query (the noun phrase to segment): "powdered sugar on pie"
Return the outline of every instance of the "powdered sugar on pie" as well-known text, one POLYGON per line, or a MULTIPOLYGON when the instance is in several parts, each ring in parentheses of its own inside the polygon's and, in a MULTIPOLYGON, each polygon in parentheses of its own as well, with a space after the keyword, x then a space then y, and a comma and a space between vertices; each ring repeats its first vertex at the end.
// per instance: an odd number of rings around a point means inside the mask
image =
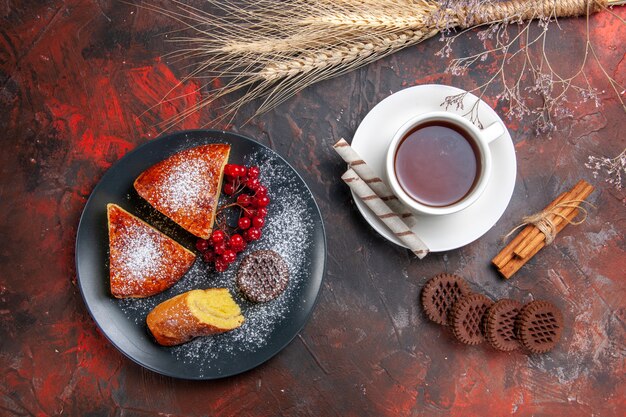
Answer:
POLYGON ((111 293, 118 298, 131 297, 147 297, 158 293, 170 287, 180 279, 191 266, 195 259, 195 255, 170 238, 116 205, 110 203, 107 208, 109 224, 110 272, 111 293))

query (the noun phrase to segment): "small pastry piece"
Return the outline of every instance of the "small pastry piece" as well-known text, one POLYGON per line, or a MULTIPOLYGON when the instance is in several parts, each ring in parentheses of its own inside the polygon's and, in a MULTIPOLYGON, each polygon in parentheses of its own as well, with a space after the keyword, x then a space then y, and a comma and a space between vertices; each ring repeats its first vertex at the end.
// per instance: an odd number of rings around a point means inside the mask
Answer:
POLYGON ((563 326, 563 318, 559 309, 554 305, 547 301, 536 300, 523 306, 516 320, 516 328, 517 334, 523 346, 533 353, 543 353, 548 351, 555 347, 561 337, 563 326))
POLYGON ((450 309, 460 297, 471 293, 467 282, 461 277, 451 274, 443 273, 437 275, 429 280, 425 285, 422 291, 421 298, 422 305, 425 313, 430 320, 436 323, 444 325, 448 324, 450 309))
POLYGON ((171 346, 185 343, 196 337, 218 334, 238 328, 243 324, 244 320, 239 307, 226 288, 213 288, 204 290, 198 289, 180 294, 157 305, 148 315, 146 321, 148 327, 158 343, 164 346, 171 346))
POLYGON ((492 347, 501 351, 512 351, 520 347, 519 341, 515 333, 515 322, 522 305, 517 301, 509 299, 502 299, 493 304, 487 311, 485 315, 485 335, 487 340, 492 347))
POLYGON ((237 273, 236 282, 239 289, 244 296, 251 301, 256 302, 265 302, 270 301, 278 297, 287 287, 289 280, 289 273, 288 266, 279 254, 270 250, 260 250, 252 253, 242 260, 237 273))
POLYGON ((172 239, 115 204, 107 204, 107 210, 109 237, 109 252, 110 287, 112 295, 118 298, 139 298, 151 296, 161 292, 171 287, 187 272, 194 262, 196 257, 194 253, 188 250, 172 239))
POLYGON ((490 299, 481 294, 472 294, 461 297, 452 308, 450 315, 450 324, 453 334, 460 342, 471 345, 476 345, 484 341, 483 328, 483 317, 485 312, 493 303, 490 299))
POLYGON ((215 217, 218 200, 222 186, 223 172, 229 156, 230 145, 224 144, 210 144, 189 149, 179 152, 147 169, 134 181, 134 186, 139 195, 147 201, 156 209, 196 236, 206 239, 210 237, 215 217))

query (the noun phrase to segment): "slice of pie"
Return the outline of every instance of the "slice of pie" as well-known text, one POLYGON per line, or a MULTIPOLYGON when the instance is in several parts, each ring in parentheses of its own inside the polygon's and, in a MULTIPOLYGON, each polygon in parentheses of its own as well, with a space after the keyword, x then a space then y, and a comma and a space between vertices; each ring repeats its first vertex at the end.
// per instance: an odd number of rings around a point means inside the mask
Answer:
POLYGON ((188 250, 174 240, 154 228, 115 204, 107 204, 110 258, 110 286, 112 295, 118 298, 141 298, 151 296, 166 290, 176 283, 190 268, 196 257, 194 253, 188 250))
POLYGON ((224 168, 228 160, 231 145, 221 144, 211 144, 192 148, 179 152, 147 169, 135 181, 134 186, 140 196, 149 202, 153 207, 196 236, 206 239, 210 237, 215 218, 215 214, 221 189, 224 168))

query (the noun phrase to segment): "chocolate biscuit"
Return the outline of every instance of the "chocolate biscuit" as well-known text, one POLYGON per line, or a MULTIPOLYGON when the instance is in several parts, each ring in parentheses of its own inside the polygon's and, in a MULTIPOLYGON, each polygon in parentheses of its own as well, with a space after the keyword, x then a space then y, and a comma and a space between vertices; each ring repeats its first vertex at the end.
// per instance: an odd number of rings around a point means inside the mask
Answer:
POLYGON ((547 301, 536 300, 523 306, 516 321, 516 329, 517 335, 524 347, 533 353, 543 353, 552 349, 560 339, 563 328, 563 318, 559 309, 554 305, 547 301))
POLYGON ((453 333, 456 338, 463 343, 471 345, 475 345, 484 341, 483 328, 483 317, 485 312, 493 303, 490 299, 481 294, 470 294, 459 298, 452 308, 450 314, 449 323, 453 333))
POLYGON ((421 298, 422 305, 425 313, 430 320, 439 324, 448 325, 450 309, 459 298, 471 292, 467 283, 463 278, 452 274, 443 273, 435 276, 426 283, 422 291, 421 298))
POLYGON ((289 280, 289 272, 287 264, 279 254, 270 250, 259 250, 252 253, 243 259, 239 267, 236 278, 236 283, 239 289, 244 296, 251 301, 256 302, 265 302, 270 301, 278 297, 287 287, 289 280))
POLYGON ((487 340, 492 347, 498 350, 505 351, 512 351, 519 348, 520 344, 515 332, 515 322, 522 305, 517 301, 509 299, 502 299, 492 305, 485 314, 485 335, 487 340))

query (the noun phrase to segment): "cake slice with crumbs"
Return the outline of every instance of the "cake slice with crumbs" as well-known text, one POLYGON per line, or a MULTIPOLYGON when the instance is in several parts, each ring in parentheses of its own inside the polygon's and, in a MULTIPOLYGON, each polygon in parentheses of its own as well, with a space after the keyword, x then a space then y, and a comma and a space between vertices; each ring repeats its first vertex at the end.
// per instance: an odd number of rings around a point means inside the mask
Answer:
POLYGON ((211 234, 221 189, 224 168, 228 160, 231 145, 223 144, 209 144, 188 149, 177 153, 147 169, 135 181, 134 186, 139 195, 147 201, 157 210, 197 237, 208 239, 211 234))
POLYGON ((196 257, 194 253, 188 250, 171 238, 134 216, 115 204, 108 204, 107 209, 110 255, 109 259, 110 279, 110 287, 112 295, 118 298, 142 298, 157 294, 169 288, 181 279, 192 265, 196 257))
POLYGON ((148 315, 146 321, 148 327, 158 343, 165 346, 172 346, 185 343, 196 337, 218 334, 235 329, 241 326, 245 320, 240 308, 233 298, 228 289, 224 288, 210 288, 205 290, 197 289, 180 294, 157 305, 148 315))

